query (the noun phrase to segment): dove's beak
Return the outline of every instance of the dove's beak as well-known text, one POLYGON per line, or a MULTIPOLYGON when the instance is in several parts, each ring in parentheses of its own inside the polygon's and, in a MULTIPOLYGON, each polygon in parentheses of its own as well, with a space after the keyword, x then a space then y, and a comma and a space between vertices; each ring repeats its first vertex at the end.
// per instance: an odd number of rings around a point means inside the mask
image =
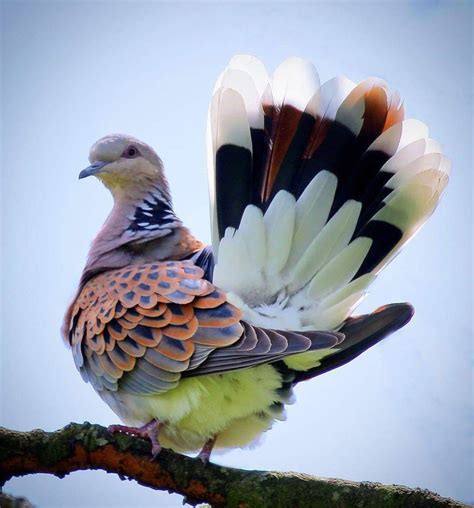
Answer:
POLYGON ((90 166, 82 170, 79 175, 79 179, 82 179, 92 175, 96 175, 98 173, 102 171, 102 169, 110 162, 102 161, 94 161, 90 166))

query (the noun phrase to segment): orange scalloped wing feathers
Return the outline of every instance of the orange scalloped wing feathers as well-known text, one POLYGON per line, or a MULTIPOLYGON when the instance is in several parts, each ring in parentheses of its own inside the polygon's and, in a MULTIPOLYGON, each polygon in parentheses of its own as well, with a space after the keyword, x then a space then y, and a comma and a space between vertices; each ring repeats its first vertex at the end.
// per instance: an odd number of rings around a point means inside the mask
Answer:
POLYGON ((228 346, 237 342, 243 333, 240 310, 227 302, 225 293, 215 288, 213 284, 202 278, 205 272, 190 261, 170 261, 128 266, 124 268, 105 272, 93 278, 84 286, 72 307, 69 329, 69 339, 76 365, 84 379, 89 382, 99 391, 105 389, 115 391, 119 388, 134 393, 161 393, 176 386, 183 372, 188 368, 192 357, 199 350, 194 363, 202 361, 216 348, 228 346))

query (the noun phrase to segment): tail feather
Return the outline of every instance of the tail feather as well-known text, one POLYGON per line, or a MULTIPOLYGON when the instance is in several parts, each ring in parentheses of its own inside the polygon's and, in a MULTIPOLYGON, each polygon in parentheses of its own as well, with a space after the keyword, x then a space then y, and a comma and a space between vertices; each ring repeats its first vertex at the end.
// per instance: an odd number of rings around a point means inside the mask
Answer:
POLYGON ((335 78, 320 86, 315 67, 300 59, 292 58, 282 63, 270 79, 259 60, 248 56, 234 57, 218 81, 210 110, 210 181, 214 254, 217 260, 213 280, 230 293, 230 298, 243 309, 245 319, 255 325, 277 329, 338 329, 363 297, 370 283, 433 212, 448 181, 449 161, 443 156, 437 143, 429 138, 427 126, 416 120, 403 120, 404 110, 397 92, 392 92, 384 81, 372 77, 356 85, 345 78, 335 78))
POLYGON ((352 200, 346 202, 328 222, 312 241, 296 265, 292 265, 288 266, 288 289, 290 293, 295 293, 311 281, 318 271, 324 268, 326 264, 344 248, 348 245, 355 229, 360 211, 360 203, 352 200))
POLYGON ((267 88, 265 109, 265 113, 271 118, 271 129, 269 133, 271 150, 268 157, 268 161, 261 195, 264 203, 269 197, 273 198, 279 190, 287 188, 292 182, 295 165, 300 161, 312 128, 316 120, 317 107, 312 107, 313 103, 311 100, 319 88, 319 78, 313 65, 299 58, 289 58, 276 69, 267 88))
POLYGON ((328 220, 329 214, 333 201, 337 184, 337 179, 334 174, 327 171, 323 171, 318 174, 307 187, 296 203, 295 229, 291 247, 291 251, 288 263, 289 266, 294 266, 307 249, 312 241, 320 232, 328 220))
POLYGON ((334 123, 336 116, 338 110, 344 100, 355 87, 355 83, 343 76, 339 76, 328 81, 322 84, 321 88, 317 91, 312 101, 318 105, 317 121, 314 126, 304 154, 302 164, 310 160, 326 136, 330 126, 334 123))
POLYGON ((215 103, 216 113, 211 116, 212 133, 213 143, 219 147, 215 154, 215 178, 212 185, 215 190, 215 209, 217 213, 216 219, 219 235, 223 236, 227 227, 238 227, 245 208, 250 201, 252 180, 252 144, 249 125, 244 102, 241 95, 233 88, 219 89, 212 102, 215 103))

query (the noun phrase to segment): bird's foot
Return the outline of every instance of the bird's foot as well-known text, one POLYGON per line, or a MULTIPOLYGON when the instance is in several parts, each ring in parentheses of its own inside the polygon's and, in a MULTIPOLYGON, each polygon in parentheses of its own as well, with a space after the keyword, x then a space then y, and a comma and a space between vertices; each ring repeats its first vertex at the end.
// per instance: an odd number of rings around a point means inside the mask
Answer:
POLYGON ((205 464, 209 463, 211 454, 217 438, 217 436, 214 436, 207 441, 198 455, 198 458, 205 464))
POLYGON ((112 425, 108 427, 108 431, 112 433, 117 433, 117 432, 147 439, 152 443, 152 461, 157 457, 161 450, 161 446, 158 439, 158 433, 162 425, 162 423, 158 420, 154 419, 141 427, 131 427, 123 425, 112 425))

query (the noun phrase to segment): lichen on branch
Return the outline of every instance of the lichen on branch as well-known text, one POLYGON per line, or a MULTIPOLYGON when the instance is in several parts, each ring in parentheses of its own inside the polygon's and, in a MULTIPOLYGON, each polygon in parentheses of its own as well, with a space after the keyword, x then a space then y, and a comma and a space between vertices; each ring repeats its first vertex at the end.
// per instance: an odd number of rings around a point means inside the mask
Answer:
POLYGON ((211 464, 204 465, 200 460, 187 457, 164 449, 155 461, 150 461, 150 444, 141 439, 121 434, 111 434, 104 427, 87 423, 80 424, 72 423, 54 433, 37 430, 29 432, 21 432, 0 428, 0 487, 12 478, 37 473, 48 473, 62 478, 73 471, 101 469, 118 475, 123 479, 135 479, 139 484, 153 489, 169 491, 183 495, 186 502, 193 505, 204 502, 216 507, 262 508, 347 507, 357 506, 394 508, 427 507, 463 507, 468 506, 453 500, 443 498, 427 490, 413 489, 401 486, 318 478, 303 474, 240 470, 211 464))

